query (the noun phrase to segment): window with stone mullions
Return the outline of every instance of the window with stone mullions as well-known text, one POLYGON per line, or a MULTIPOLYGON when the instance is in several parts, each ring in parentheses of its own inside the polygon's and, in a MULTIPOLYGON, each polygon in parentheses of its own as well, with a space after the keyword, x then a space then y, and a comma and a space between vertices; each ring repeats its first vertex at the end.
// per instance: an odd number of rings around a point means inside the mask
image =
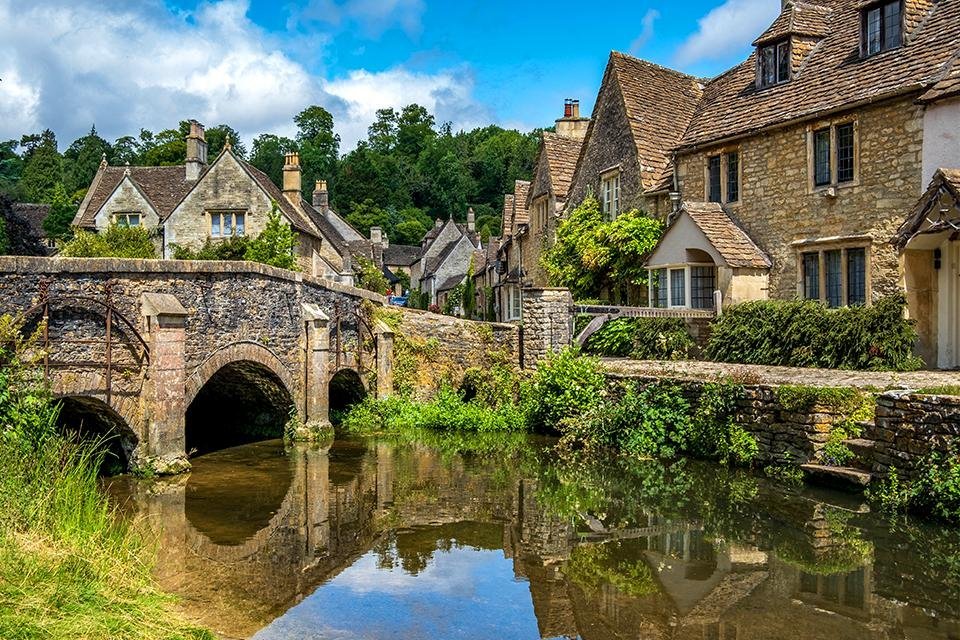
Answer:
POLYGON ((737 202, 739 198, 739 156, 738 152, 734 151, 726 154, 726 169, 727 173, 726 180, 727 185, 726 202, 737 202))
POLYGON ((813 252, 802 254, 803 264, 803 278, 804 298, 812 300, 820 300, 819 273, 819 252, 813 252))
POLYGON ((840 183, 849 182, 854 180, 854 125, 851 123, 836 126, 837 164, 837 181, 840 183))
POLYGON ((714 305, 715 275, 716 271, 714 267, 702 266, 696 266, 691 268, 691 293, 692 297, 691 306, 696 309, 712 309, 714 305))
POLYGON ((832 180, 831 171, 831 133, 830 128, 827 128, 814 131, 814 162, 815 186, 825 186, 831 184, 832 180))
POLYGON ((847 260, 847 302, 848 306, 862 305, 866 303, 866 250, 863 248, 855 248, 846 250, 847 260))
POLYGON ((825 296, 828 307, 838 307, 844 304, 842 294, 843 290, 842 283, 841 259, 842 255, 840 250, 833 250, 824 252, 825 284, 825 296))
POLYGON ((721 156, 718 155, 709 157, 708 162, 709 184, 709 201, 719 203, 722 201, 721 185, 721 156))

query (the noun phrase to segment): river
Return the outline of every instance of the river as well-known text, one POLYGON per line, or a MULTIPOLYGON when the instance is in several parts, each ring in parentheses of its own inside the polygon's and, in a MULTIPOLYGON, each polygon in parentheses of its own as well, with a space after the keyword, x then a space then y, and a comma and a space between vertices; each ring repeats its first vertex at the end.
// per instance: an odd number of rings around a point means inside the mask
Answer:
POLYGON ((574 461, 557 459, 547 443, 538 439, 457 437, 410 440, 340 439, 325 447, 263 442, 219 451, 196 458, 189 476, 160 480, 112 479, 108 491, 127 514, 144 519, 160 536, 157 576, 163 588, 178 595, 187 614, 226 638, 288 639, 659 638, 710 640, 791 639, 960 639, 960 533, 948 528, 875 514, 857 497, 806 488, 791 488, 756 474, 705 463, 610 460, 574 461))

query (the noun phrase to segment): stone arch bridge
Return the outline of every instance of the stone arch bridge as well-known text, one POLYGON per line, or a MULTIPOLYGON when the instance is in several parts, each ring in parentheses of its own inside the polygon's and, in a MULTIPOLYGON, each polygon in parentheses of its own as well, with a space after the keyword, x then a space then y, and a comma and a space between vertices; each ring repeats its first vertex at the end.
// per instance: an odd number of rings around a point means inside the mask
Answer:
POLYGON ((306 437, 329 424, 329 382, 336 375, 348 370, 381 396, 392 387, 393 335, 388 327, 371 319, 370 306, 386 303, 382 295, 256 263, 143 260, 0 257, 0 314, 22 315, 27 329, 38 331, 37 345, 43 349, 43 368, 57 397, 70 398, 75 407, 105 416, 120 428, 124 451, 132 465, 170 472, 187 469, 185 425, 188 409, 215 377, 229 385, 244 385, 286 398, 303 428, 299 435, 306 437))

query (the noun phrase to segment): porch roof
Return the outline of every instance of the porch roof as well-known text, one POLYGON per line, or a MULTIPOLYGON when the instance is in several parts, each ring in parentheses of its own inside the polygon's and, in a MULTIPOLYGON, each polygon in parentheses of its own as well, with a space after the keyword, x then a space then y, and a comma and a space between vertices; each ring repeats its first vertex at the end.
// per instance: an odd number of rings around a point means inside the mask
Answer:
POLYGON ((925 236, 947 232, 960 232, 960 169, 940 168, 934 175, 928 188, 918 202, 913 210, 900 227, 891 242, 898 251, 902 251, 919 236, 925 236))
POLYGON ((693 249, 709 254, 716 264, 757 269, 769 269, 772 264, 769 257, 757 246, 749 236, 723 209, 718 203, 706 202, 684 202, 674 220, 666 231, 646 263, 648 267, 665 266, 671 264, 690 262, 689 258, 679 259, 693 249))

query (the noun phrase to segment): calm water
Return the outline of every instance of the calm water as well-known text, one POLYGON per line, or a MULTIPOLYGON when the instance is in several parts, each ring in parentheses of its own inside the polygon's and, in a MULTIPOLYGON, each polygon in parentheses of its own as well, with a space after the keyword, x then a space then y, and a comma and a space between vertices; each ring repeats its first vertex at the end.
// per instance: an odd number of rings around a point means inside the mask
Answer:
POLYGON ((911 522, 888 522, 849 496, 786 488, 749 474, 695 463, 559 462, 536 441, 519 441, 492 449, 489 442, 400 443, 340 439, 325 449, 266 441, 197 457, 190 477, 156 482, 116 479, 110 491, 125 508, 146 518, 161 534, 159 578, 164 587, 180 595, 187 613, 225 637, 269 639, 542 638, 659 638, 709 640, 788 639, 960 639, 960 532, 911 522), (450 452, 474 445, 479 451, 468 455, 450 452))

